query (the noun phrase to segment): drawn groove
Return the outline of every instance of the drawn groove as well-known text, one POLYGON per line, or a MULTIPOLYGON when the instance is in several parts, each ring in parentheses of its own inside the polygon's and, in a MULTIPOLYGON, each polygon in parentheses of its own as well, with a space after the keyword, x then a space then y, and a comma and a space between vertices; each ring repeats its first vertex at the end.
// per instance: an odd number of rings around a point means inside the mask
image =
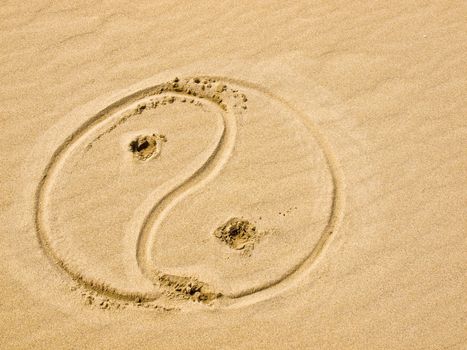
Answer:
MULTIPOLYGON (((67 138, 56 150, 45 168, 35 196, 35 220, 38 239, 40 244, 47 256, 76 282, 95 292, 117 300, 139 302, 149 302, 158 300, 163 294, 208 303, 218 299, 226 307, 243 305, 269 297, 279 292, 288 285, 298 281, 304 274, 308 273, 336 230, 343 213, 343 177, 334 155, 326 141, 306 115, 293 108, 287 101, 271 93, 262 87, 245 81, 215 76, 209 77, 189 77, 185 79, 176 78, 172 81, 147 88, 134 93, 112 104, 89 119, 67 138), (330 218, 317 243, 306 257, 282 275, 259 286, 228 295, 215 291, 207 284, 192 277, 166 274, 156 268, 156 264, 152 261, 150 251, 154 241, 154 234, 164 218, 175 204, 205 185, 217 175, 231 155, 235 143, 236 127, 236 120, 247 108, 247 96, 227 86, 230 84, 258 91, 271 99, 278 101, 294 112, 301 120, 320 145, 325 156, 333 182, 333 194, 330 218), (192 103, 204 99, 218 106, 221 112, 223 129, 213 152, 194 172, 156 201, 144 219, 137 241, 136 260, 142 272, 155 286, 154 291, 142 293, 137 291, 120 290, 103 282, 97 281, 74 269, 52 248, 47 233, 43 207, 51 178, 60 163, 66 160, 66 151, 93 127, 99 124, 115 113, 137 102, 142 102, 130 112, 126 114, 104 134, 109 132, 146 108, 155 108, 161 102, 156 99, 162 97, 168 103, 173 103, 177 98, 190 99, 192 103)), ((101 135, 88 145, 87 149, 100 139, 101 135)))

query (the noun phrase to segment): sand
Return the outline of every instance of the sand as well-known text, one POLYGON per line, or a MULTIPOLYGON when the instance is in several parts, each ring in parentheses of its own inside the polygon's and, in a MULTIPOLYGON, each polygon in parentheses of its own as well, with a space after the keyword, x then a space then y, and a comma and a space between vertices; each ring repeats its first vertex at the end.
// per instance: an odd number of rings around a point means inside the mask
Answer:
POLYGON ((462 2, 235 2, 156 2, 58 3, 37 1, 33 3, 6 2, 0 6, 1 47, 0 84, 1 174, 0 349, 467 349, 467 198, 466 5, 462 2))

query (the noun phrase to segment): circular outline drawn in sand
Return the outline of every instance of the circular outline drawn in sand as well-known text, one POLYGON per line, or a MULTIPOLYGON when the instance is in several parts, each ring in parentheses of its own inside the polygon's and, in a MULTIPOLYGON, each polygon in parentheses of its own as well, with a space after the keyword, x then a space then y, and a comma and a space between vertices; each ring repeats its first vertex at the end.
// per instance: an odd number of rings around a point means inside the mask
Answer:
POLYGON ((72 280, 91 292, 119 302, 132 302, 138 305, 154 303, 164 304, 163 300, 181 300, 194 301, 213 306, 228 307, 242 306, 271 297, 284 290, 300 280, 308 273, 335 231, 343 213, 343 184, 341 172, 333 153, 324 138, 309 118, 280 97, 255 84, 240 80, 216 76, 195 76, 182 79, 176 78, 171 81, 140 90, 117 101, 90 118, 76 130, 56 149, 44 170, 43 174, 36 191, 35 206, 35 220, 37 235, 40 245, 50 260, 64 271, 72 280), (232 295, 224 295, 205 283, 191 276, 180 276, 163 273, 152 262, 150 255, 153 239, 151 235, 157 228, 162 219, 178 201, 202 187, 217 175, 231 155, 235 144, 236 130, 236 122, 239 116, 247 111, 247 96, 240 91, 242 87, 260 92, 268 98, 276 100, 288 108, 304 123, 310 134, 318 142, 325 157, 333 183, 331 211, 328 222, 318 241, 304 259, 277 278, 269 281, 263 285, 247 289, 232 295), (209 103, 217 106, 221 113, 223 129, 212 155, 189 176, 180 180, 179 184, 171 188, 161 197, 157 199, 147 214, 139 231, 136 253, 137 264, 143 274, 154 286, 154 292, 145 292, 122 290, 92 278, 75 268, 58 252, 52 246, 45 216, 45 206, 48 191, 59 170, 58 164, 64 162, 70 149, 92 129, 123 109, 128 109, 112 127, 101 134, 87 145, 86 149, 91 148, 101 137, 143 110, 178 101, 195 104, 209 103))

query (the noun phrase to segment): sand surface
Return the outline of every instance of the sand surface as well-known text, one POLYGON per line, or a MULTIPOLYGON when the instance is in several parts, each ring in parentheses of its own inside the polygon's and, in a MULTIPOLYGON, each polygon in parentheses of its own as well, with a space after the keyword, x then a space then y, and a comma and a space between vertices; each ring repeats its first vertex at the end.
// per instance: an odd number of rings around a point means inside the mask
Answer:
POLYGON ((29 2, 8 1, 0 3, 0 128, 1 132, 0 203, 0 349, 467 349, 467 48, 467 7, 463 1, 415 2, 299 2, 270 1, 192 2, 29 2))

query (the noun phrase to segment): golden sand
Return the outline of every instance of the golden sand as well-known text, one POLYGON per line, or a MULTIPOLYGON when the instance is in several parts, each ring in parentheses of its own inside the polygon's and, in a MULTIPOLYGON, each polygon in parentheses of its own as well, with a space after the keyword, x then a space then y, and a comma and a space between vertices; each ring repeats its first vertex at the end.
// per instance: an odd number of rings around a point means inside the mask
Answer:
POLYGON ((0 5, 2 55, 0 95, 2 142, 1 190, 0 349, 465 349, 467 345, 467 215, 467 99, 466 5, 462 2, 279 2, 163 2, 59 3, 37 1, 32 4, 12 2, 0 5))

